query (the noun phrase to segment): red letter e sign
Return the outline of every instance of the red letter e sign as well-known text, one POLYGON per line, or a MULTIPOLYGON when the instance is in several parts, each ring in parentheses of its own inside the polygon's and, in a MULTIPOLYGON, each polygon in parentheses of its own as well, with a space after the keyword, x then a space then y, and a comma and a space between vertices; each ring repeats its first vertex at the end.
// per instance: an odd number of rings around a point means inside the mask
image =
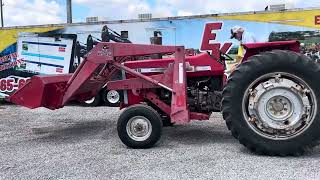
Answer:
POLYGON ((214 43, 211 43, 211 41, 215 41, 216 39, 216 33, 214 33, 214 31, 221 30, 222 26, 222 23, 220 22, 218 23, 207 23, 205 26, 201 47, 200 51, 208 51, 212 52, 212 56, 213 55, 217 58, 219 58, 219 50, 224 53, 228 52, 232 45, 232 43, 225 43, 220 50, 221 45, 222 44, 218 42, 214 43))

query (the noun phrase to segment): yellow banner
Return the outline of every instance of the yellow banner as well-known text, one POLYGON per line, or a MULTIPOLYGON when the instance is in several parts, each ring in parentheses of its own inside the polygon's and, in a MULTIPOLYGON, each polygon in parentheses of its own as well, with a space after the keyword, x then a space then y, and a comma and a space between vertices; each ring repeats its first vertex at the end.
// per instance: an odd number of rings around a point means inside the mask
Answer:
POLYGON ((29 32, 42 33, 65 28, 62 26, 58 26, 60 27, 42 27, 26 28, 8 29, 1 29, 0 32, 0 52, 1 52, 11 45, 17 42, 18 34, 21 32, 29 32))
POLYGON ((237 14, 223 15, 215 17, 216 19, 227 20, 236 20, 247 21, 262 22, 273 23, 289 25, 305 27, 314 28, 320 29, 320 11, 319 9, 315 9, 313 10, 299 10, 293 11, 273 12, 267 11, 262 13, 260 12, 256 14, 254 13, 241 14, 237 14))

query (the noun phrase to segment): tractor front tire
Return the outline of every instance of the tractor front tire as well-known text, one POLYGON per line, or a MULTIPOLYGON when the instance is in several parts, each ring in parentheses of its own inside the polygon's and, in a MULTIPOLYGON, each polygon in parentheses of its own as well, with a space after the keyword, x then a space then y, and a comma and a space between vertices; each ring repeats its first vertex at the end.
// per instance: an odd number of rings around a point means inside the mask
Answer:
POLYGON ((226 86, 223 91, 222 112, 228 128, 232 133, 232 135, 253 152, 260 154, 276 156, 299 155, 314 146, 319 144, 320 134, 320 82, 316 79, 320 77, 320 65, 304 55, 289 51, 276 50, 269 52, 265 52, 251 57, 245 62, 237 67, 235 71, 230 76, 226 86))
POLYGON ((161 136, 162 128, 162 120, 159 113, 149 106, 143 105, 136 105, 129 107, 123 111, 118 120, 117 127, 118 135, 122 142, 126 145, 131 148, 138 148, 140 149, 149 148, 153 146, 157 143, 161 136))

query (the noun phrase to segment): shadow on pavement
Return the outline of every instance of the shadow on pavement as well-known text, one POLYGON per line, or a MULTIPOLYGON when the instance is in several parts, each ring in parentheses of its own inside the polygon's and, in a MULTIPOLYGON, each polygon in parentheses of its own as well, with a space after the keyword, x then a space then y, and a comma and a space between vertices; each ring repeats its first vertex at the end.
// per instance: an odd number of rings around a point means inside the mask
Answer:
POLYGON ((200 145, 205 144, 226 143, 236 143, 238 142, 234 139, 229 131, 219 128, 206 127, 200 126, 187 125, 185 126, 176 126, 172 128, 165 128, 163 132, 163 138, 166 138, 166 141, 172 141, 184 144, 188 144, 193 145, 193 144, 200 145))
POLYGON ((78 140, 83 139, 102 133, 108 127, 110 127, 109 122, 105 121, 91 121, 87 122, 79 122, 65 125, 61 126, 52 126, 48 127, 32 128, 33 133, 36 137, 32 140, 37 141, 52 141, 67 140, 71 140, 75 139, 78 140))

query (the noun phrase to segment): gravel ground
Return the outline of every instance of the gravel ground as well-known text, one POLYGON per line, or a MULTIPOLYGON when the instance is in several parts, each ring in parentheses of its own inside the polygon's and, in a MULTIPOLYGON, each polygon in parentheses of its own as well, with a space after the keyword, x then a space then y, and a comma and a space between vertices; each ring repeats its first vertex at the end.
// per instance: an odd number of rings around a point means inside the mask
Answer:
POLYGON ((300 157, 274 157, 260 156, 253 154, 233 139, 226 127, 219 113, 214 114, 209 122, 193 122, 189 124, 164 128, 162 138, 155 148, 144 150, 129 149, 122 144, 117 135, 116 124, 120 111, 116 108, 101 107, 97 108, 90 108, 71 106, 55 111, 40 109, 33 110, 11 105, 0 105, 0 111, 1 115, 0 126, 0 179, 7 179, 144 179, 320 179, 320 146, 300 157))

